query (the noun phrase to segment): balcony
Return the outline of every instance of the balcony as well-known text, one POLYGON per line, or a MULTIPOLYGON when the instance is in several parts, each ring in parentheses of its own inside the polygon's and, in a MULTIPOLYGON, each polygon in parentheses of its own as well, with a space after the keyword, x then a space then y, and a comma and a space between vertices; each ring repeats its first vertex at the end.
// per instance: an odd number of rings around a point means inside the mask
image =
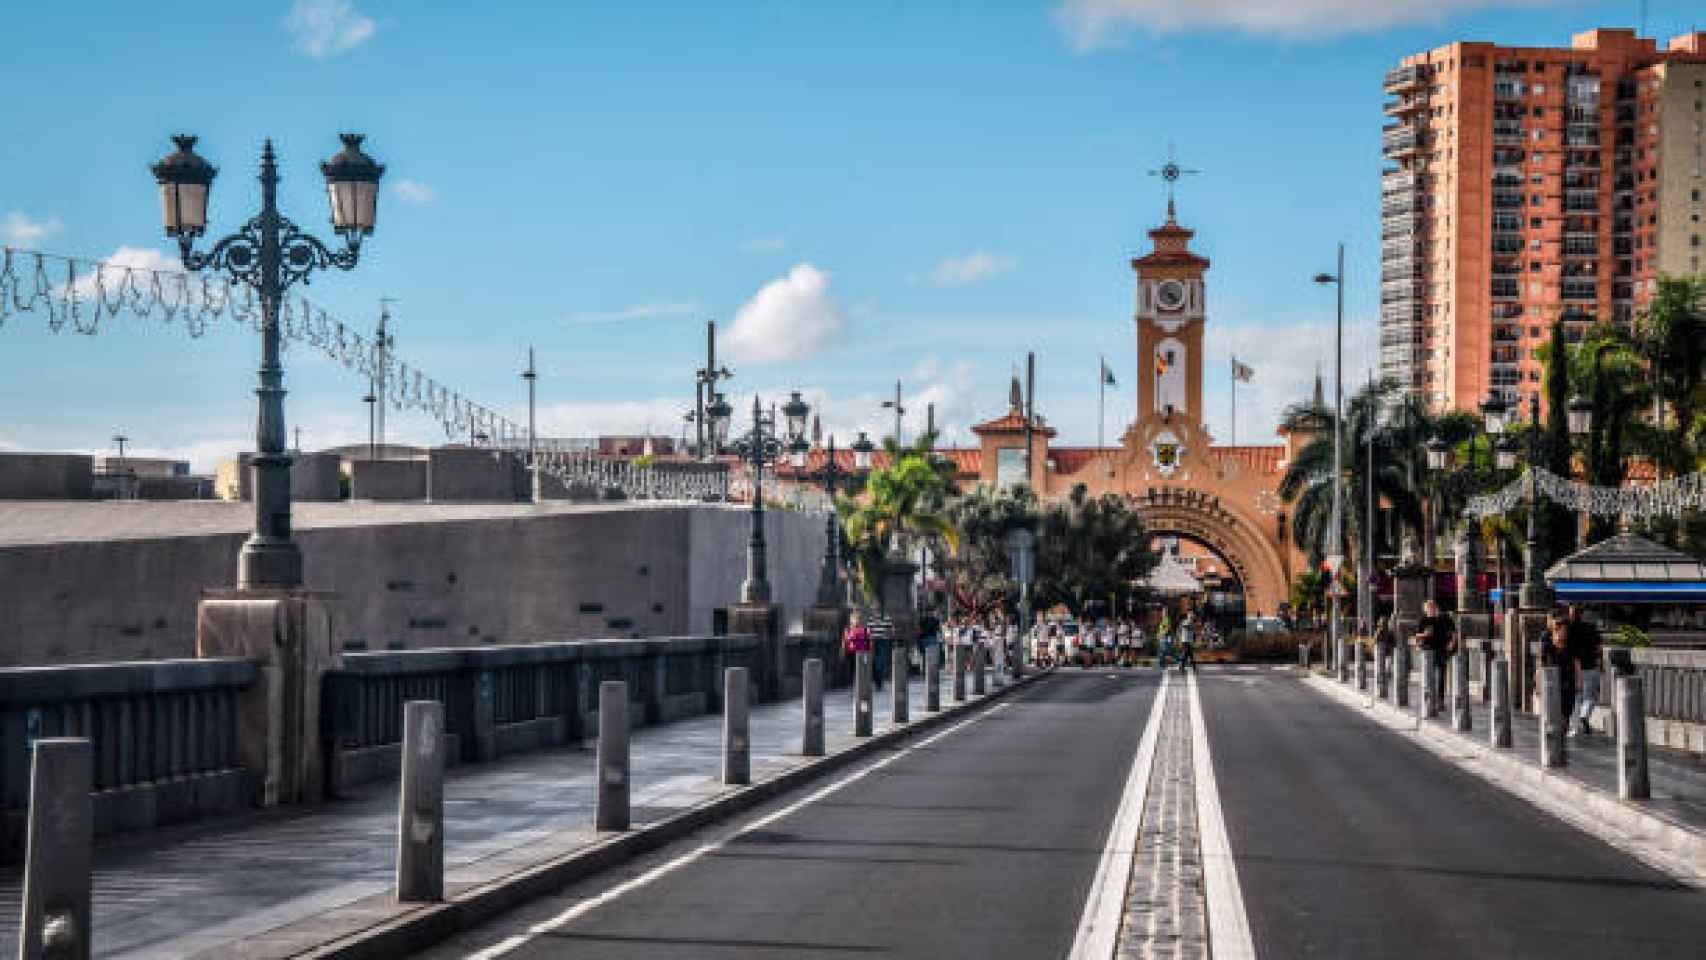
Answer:
POLYGON ((1494 96, 1496 100, 1511 100, 1523 98, 1524 93, 1524 85, 1520 80, 1496 78, 1494 84, 1494 96))
POLYGON ((1427 109, 1429 101, 1425 92, 1419 92, 1413 95, 1403 96, 1385 103, 1384 112, 1389 116, 1401 116, 1427 109))
POLYGON ((1496 387, 1514 387, 1520 384, 1520 371, 1504 368, 1491 371, 1490 376, 1490 383, 1496 387))
POLYGON ((1496 233, 1492 235, 1491 246, 1493 253, 1504 255, 1512 255, 1521 253, 1523 249, 1523 239, 1520 234, 1504 233, 1496 233))
POLYGON ((1384 195, 1382 203, 1382 217, 1387 217, 1412 213, 1420 209, 1420 199, 1413 192, 1407 194, 1401 193, 1384 195))
POLYGON ((1593 281, 1565 281, 1562 285, 1560 296, 1563 300, 1579 302, 1596 299, 1597 293, 1597 284, 1593 281))
POLYGON ((1418 301, 1408 300, 1399 302, 1383 303, 1381 307, 1381 320, 1382 324, 1395 323, 1419 323, 1423 316, 1423 304, 1418 301))
POLYGON ((1395 214, 1390 216, 1383 216, 1381 223, 1382 244, 1401 239, 1415 239, 1425 222, 1413 214, 1395 214))
POLYGON ((1383 134, 1383 153, 1390 158, 1414 153, 1420 141, 1417 128, 1409 125, 1393 125, 1385 128, 1383 134))
POLYGON ((1514 300, 1520 296, 1520 282, 1513 278, 1497 278, 1490 281, 1490 296, 1495 300, 1514 300))
POLYGON ((1416 173, 1412 171, 1389 170, 1382 174, 1382 195, 1387 195, 1412 192, 1418 187, 1418 178, 1416 173))
POLYGON ((1384 84, 1385 91, 1393 93, 1418 86, 1424 78, 1423 68, 1414 65, 1394 69, 1385 73, 1384 84))
POLYGON ((1494 143, 1499 144, 1507 144, 1522 143, 1526 132, 1520 125, 1500 124, 1495 124, 1493 131, 1494 143))
POLYGON ((1599 134, 1597 130, 1571 128, 1566 131, 1564 141, 1566 147, 1576 149, 1587 149, 1598 150, 1600 143, 1599 134))
POLYGON ((1500 192, 1494 192, 1492 199, 1492 205, 1494 209, 1520 209, 1523 205, 1523 198, 1520 193, 1500 192))

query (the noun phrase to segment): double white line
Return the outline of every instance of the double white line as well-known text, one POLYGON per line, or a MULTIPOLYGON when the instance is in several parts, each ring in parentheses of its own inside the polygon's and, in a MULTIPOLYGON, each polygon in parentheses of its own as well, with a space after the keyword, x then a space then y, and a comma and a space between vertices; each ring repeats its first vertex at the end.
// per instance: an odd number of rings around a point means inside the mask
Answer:
MULTIPOLYGON (((1071 960, 1112 960, 1117 949, 1127 890, 1137 849, 1148 788, 1159 744, 1160 727, 1168 698, 1173 694, 1170 675, 1163 674, 1090 890, 1070 955, 1071 960)), ((1186 688, 1191 713, 1193 770, 1204 876, 1208 934, 1213 956, 1220 960, 1256 956, 1227 835, 1206 734, 1196 674, 1190 672, 1186 688)))

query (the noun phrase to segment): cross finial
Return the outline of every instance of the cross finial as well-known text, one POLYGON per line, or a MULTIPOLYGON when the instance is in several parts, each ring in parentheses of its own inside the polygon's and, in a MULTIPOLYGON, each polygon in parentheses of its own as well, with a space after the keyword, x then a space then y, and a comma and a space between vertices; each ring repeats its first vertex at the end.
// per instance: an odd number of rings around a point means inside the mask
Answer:
POLYGON ((1167 160, 1159 169, 1149 171, 1150 176, 1159 176, 1166 184, 1168 201, 1167 222, 1172 223, 1176 221, 1174 192, 1177 181, 1183 176, 1201 174, 1200 170, 1182 167, 1177 161, 1175 147, 1170 140, 1168 145, 1167 160))

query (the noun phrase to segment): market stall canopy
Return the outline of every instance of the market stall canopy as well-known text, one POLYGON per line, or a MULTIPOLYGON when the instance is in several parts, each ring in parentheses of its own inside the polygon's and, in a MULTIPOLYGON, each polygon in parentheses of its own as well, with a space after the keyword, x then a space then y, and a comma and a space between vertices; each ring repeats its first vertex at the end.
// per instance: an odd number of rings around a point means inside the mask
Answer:
POLYGON ((1584 549, 1560 561, 1547 570, 1545 577, 1560 601, 1567 602, 1652 603, 1706 603, 1706 564, 1699 559, 1638 536, 1619 534, 1584 549))
POLYGON ((1203 587, 1197 578, 1169 555, 1164 555, 1149 576, 1146 582, 1150 590, 1158 596, 1167 597, 1187 596, 1203 592, 1203 587))

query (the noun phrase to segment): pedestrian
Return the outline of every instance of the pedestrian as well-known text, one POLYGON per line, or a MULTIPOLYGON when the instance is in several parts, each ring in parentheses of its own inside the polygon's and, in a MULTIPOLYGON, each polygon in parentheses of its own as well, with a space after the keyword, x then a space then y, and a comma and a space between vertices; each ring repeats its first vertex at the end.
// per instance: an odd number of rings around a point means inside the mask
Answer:
POLYGON ((1586 736, 1592 734, 1591 717, 1600 693, 1603 642, 1600 630, 1595 624, 1585 618, 1580 605, 1572 604, 1567 609, 1567 633, 1569 645, 1579 673, 1579 696, 1571 735, 1586 736))
POLYGON ((894 636, 893 620, 879 612, 870 622, 869 627, 873 656, 873 688, 880 691, 888 675, 894 636))
POLYGON ((1180 672, 1184 673, 1188 665, 1193 671, 1195 667, 1194 654, 1194 645, 1201 635, 1202 623, 1195 610, 1190 610, 1184 616, 1177 631, 1178 661, 1180 672))
POLYGON ((1397 638, 1397 613, 1378 619, 1374 637, 1374 642, 1376 653, 1377 689, 1384 690, 1386 678, 1393 665, 1393 659, 1397 638))
POLYGON ((858 609, 851 612, 849 624, 843 634, 843 649, 848 658, 856 664, 857 657, 862 654, 869 654, 871 650, 871 638, 869 628, 865 625, 863 615, 858 609))
POLYGON ((921 663, 928 663, 931 650, 940 648, 942 641, 942 635, 943 629, 941 621, 933 614, 928 613, 921 619, 918 649, 921 663))
POLYGON ((1563 611, 1555 611, 1549 615, 1548 628, 1548 642, 1544 643, 1541 651, 1540 668, 1558 667, 1560 708, 1559 719, 1568 725, 1573 714, 1576 689, 1576 673, 1577 663, 1569 642, 1569 625, 1563 611))
POLYGON ((1164 669, 1170 654, 1169 648, 1173 639, 1174 627, 1171 609, 1163 609, 1157 629, 1156 639, 1157 645, 1157 669, 1164 669))
POLYGON ((1419 648, 1434 652, 1434 670, 1432 675, 1423 678, 1423 682, 1431 685, 1435 704, 1443 704, 1446 666, 1449 657, 1457 651, 1457 639, 1455 626, 1451 618, 1440 613, 1438 603, 1431 599, 1424 602, 1424 613, 1415 636, 1415 645, 1419 648))

